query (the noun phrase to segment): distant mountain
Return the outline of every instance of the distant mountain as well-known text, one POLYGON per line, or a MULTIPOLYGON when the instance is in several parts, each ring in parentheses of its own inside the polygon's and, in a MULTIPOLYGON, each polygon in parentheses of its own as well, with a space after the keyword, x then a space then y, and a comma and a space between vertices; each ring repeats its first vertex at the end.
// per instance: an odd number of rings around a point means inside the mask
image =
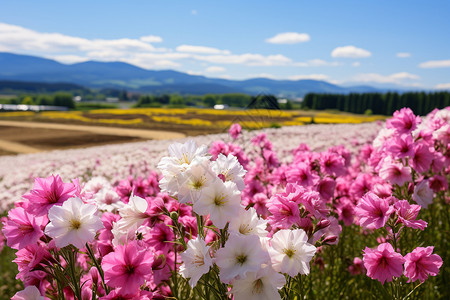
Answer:
POLYGON ((12 81, 6 81, 0 80, 0 93, 5 93, 7 94, 11 92, 18 93, 16 92, 25 93, 51 93, 63 91, 68 92, 88 93, 89 90, 79 85, 74 84, 70 83, 52 83, 34 82, 12 81))
POLYGON ((92 88, 115 88, 141 92, 156 93, 173 93, 202 95, 209 93, 237 93, 260 94, 273 94, 284 97, 302 97, 309 92, 321 93, 377 92, 381 90, 368 86, 342 87, 324 81, 310 80, 275 80, 263 78, 258 78, 240 81, 212 78, 188 74, 171 70, 148 70, 129 64, 121 62, 102 62, 90 61, 68 65, 59 63, 53 60, 32 56, 0 52, 0 80, 54 83, 68 83, 80 85, 92 88))

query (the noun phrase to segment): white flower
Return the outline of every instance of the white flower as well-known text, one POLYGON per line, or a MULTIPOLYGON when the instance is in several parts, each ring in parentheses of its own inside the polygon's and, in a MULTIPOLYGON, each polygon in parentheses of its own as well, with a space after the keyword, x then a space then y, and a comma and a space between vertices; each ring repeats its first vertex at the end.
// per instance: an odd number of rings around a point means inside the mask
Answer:
POLYGON ((274 271, 270 265, 266 265, 256 272, 248 272, 246 278, 236 279, 233 283, 233 287, 231 291, 235 300, 272 300, 281 299, 278 289, 282 288, 286 281, 283 275, 274 271))
POLYGON ((159 183, 162 192, 166 192, 173 196, 177 194, 179 187, 183 182, 182 174, 187 170, 192 163, 211 159, 207 152, 207 146, 203 145, 198 148, 193 140, 190 140, 183 144, 179 143, 170 144, 169 149, 169 157, 163 157, 158 164, 158 168, 161 172, 163 176, 159 183))
POLYGON ((414 187, 414 192, 412 196, 412 199, 423 208, 426 208, 433 202, 434 194, 433 190, 429 187, 429 184, 428 180, 422 180, 421 182, 414 187))
POLYGON ((373 142, 373 147, 376 149, 383 147, 383 146, 387 140, 388 140, 395 134, 395 130, 394 129, 382 128, 376 137, 373 142))
POLYGON ((239 234, 246 235, 250 235, 254 234, 262 237, 266 237, 268 233, 266 230, 267 224, 267 220, 259 219, 255 209, 252 207, 247 210, 245 210, 242 206, 239 211, 239 217, 234 219, 229 225, 230 231, 233 231, 239 234))
POLYGON ((310 270, 309 263, 313 257, 316 251, 316 247, 307 242, 308 238, 304 230, 300 229, 291 230, 286 229, 276 232, 273 236, 269 252, 274 270, 282 273, 286 273, 292 277, 294 277, 298 274, 309 274, 310 270))
POLYGON ((94 200, 100 210, 104 211, 111 212, 115 211, 125 206, 125 203, 122 202, 120 197, 115 191, 108 189, 102 189, 94 196, 94 200))
POLYGON ((128 244, 128 242, 136 239, 137 226, 136 225, 136 224, 126 227, 123 223, 121 223, 119 219, 119 222, 113 222, 111 232, 113 235, 112 243, 115 248, 119 245, 123 245, 128 244))
POLYGON ((205 158, 209 159, 207 151, 207 146, 205 145, 198 147, 192 139, 183 144, 179 143, 170 144, 169 149, 169 154, 170 156, 162 158, 158 165, 158 169, 160 169, 163 174, 170 174, 177 173, 184 170, 191 164, 194 159, 199 158, 205 158))
POLYGON ((205 241, 198 237, 194 240, 189 240, 186 251, 180 254, 183 264, 181 265, 179 270, 181 275, 186 278, 190 278, 189 283, 192 288, 195 287, 198 281, 202 275, 208 272, 213 263, 209 253, 209 247, 206 246, 205 241))
POLYGON ((29 286, 28 286, 23 290, 16 293, 11 299, 12 300, 44 300, 45 298, 46 297, 42 296, 40 292, 36 286, 32 285, 31 285, 29 286))
POLYGON ((94 240, 97 231, 104 227, 102 221, 96 214, 97 209, 96 205, 84 204, 82 200, 76 197, 67 199, 61 206, 52 206, 49 211, 48 216, 50 222, 46 227, 45 234, 53 238, 57 247, 61 248, 71 244, 78 248, 83 248, 87 242, 94 240))
POLYGON ((181 203, 185 203, 190 202, 195 203, 201 195, 201 192, 204 188, 209 186, 216 178, 216 176, 211 169, 209 160, 200 160, 202 161, 193 162, 187 170, 179 177, 179 181, 180 185, 178 188, 178 201, 181 203))
POLYGON ((248 271, 249 272, 256 272, 260 269, 262 265, 268 263, 270 259, 267 252, 263 250, 260 244, 258 236, 254 235, 244 236, 231 233, 224 247, 219 249, 216 253, 216 263, 220 270, 220 277, 223 283, 229 283, 236 278, 245 278, 248 271))
POLYGON ((107 189, 112 189, 111 185, 106 178, 99 176, 95 177, 94 177, 87 182, 84 186, 83 188, 83 192, 86 192, 95 194, 99 192, 101 190, 106 188, 107 189))
POLYGON ((120 224, 125 227, 130 227, 134 225, 138 227, 143 223, 147 217, 149 216, 145 213, 148 207, 148 204, 146 200, 138 196, 132 195, 129 199, 129 203, 119 209, 119 215, 122 217, 119 221, 120 224))
POLYGON ((194 204, 193 207, 194 212, 200 215, 206 215, 210 214, 210 218, 214 225, 220 228, 224 228, 227 222, 229 222, 238 217, 238 213, 240 208, 240 203, 241 199, 240 194, 236 186, 233 182, 223 182, 219 179, 216 179, 211 185, 203 189, 201 196, 194 204))
POLYGON ((218 175, 222 175, 225 181, 231 181, 236 183, 237 187, 240 191, 244 190, 245 184, 243 178, 247 172, 242 166, 239 162, 237 158, 231 154, 226 157, 225 155, 219 154, 216 161, 212 162, 212 168, 214 172, 218 175))
POLYGON ((126 244, 127 241, 135 239, 137 230, 144 222, 149 216, 145 213, 148 207, 148 202, 144 199, 138 196, 133 195, 129 198, 129 202, 121 208, 119 210, 119 214, 122 218, 116 222, 113 222, 112 232, 114 236, 113 245, 117 246, 119 244, 126 244))

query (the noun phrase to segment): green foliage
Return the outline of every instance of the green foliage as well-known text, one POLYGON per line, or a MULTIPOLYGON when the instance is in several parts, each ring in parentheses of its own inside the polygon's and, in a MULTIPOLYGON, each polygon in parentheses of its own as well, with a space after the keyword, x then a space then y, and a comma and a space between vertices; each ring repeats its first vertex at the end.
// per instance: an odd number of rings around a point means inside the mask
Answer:
POLYGON ((75 107, 75 101, 74 103, 72 94, 66 93, 61 93, 55 93, 53 97, 53 105, 58 106, 62 106, 74 109, 75 107))
POLYGON ((20 102, 21 101, 17 98, 0 98, 0 104, 19 104, 20 102))
POLYGON ((218 99, 217 95, 209 94, 208 94, 203 97, 203 104, 207 107, 214 107, 215 104, 217 104, 218 99))
POLYGON ((169 103, 169 107, 177 108, 181 108, 185 106, 185 102, 183 97, 179 95, 171 95, 170 98, 169 103))
POLYGON ((21 104, 29 105, 33 105, 35 104, 32 97, 31 96, 27 96, 22 99, 21 104))
POLYGON ((371 109, 366 109, 364 113, 365 115, 369 116, 373 115, 373 113, 371 109))
POLYGON ((361 93, 363 94, 352 93, 348 95, 334 94, 317 94, 311 93, 306 95, 301 107, 307 107, 318 110, 331 109, 336 109, 342 111, 363 114, 370 108, 373 114, 392 115, 395 111, 405 107, 410 107, 416 115, 425 115, 436 108, 442 108, 450 106, 450 92, 441 92, 433 92, 429 93, 421 92, 410 92, 399 94, 396 92, 389 92, 384 94, 376 93, 361 93))
POLYGON ((52 97, 48 95, 40 95, 37 97, 36 104, 41 105, 47 105, 51 106, 54 105, 54 102, 52 97))

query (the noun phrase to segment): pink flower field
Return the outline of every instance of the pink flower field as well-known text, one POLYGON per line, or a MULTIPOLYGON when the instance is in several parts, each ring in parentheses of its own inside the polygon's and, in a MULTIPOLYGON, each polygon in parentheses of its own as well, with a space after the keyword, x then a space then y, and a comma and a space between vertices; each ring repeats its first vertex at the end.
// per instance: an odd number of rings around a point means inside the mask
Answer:
POLYGON ((0 210, 3 214, 0 237, 0 260, 3 273, 0 277, 0 297, 15 299, 292 299, 450 299, 450 272, 448 268, 450 231, 449 190, 450 150, 450 107, 419 117, 409 107, 397 111, 384 123, 317 125, 248 131, 233 123, 228 133, 178 140, 154 141, 34 154, 0 157, 0 210))

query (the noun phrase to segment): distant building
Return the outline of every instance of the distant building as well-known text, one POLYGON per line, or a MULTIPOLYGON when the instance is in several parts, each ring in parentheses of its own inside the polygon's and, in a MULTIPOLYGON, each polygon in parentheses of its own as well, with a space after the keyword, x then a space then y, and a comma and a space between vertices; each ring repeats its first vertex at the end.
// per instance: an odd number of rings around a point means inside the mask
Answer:
POLYGON ((229 107, 229 105, 225 104, 216 104, 215 106, 214 104, 214 109, 221 110, 228 109, 229 107))

